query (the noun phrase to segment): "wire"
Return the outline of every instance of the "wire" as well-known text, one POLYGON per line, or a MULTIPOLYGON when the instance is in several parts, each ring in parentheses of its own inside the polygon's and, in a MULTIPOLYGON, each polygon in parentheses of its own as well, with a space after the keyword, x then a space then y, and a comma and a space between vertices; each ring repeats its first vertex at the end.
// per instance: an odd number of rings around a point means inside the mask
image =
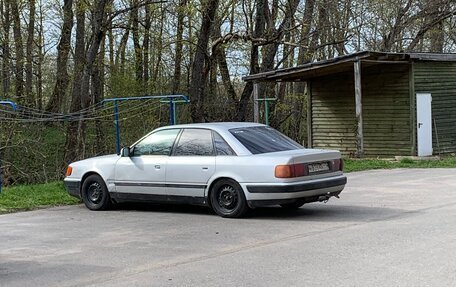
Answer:
MULTIPOLYGON (((23 114, 2 109, 0 109, 0 112, 2 112, 13 115, 13 117, 0 117, 0 119, 9 122, 17 122, 24 123, 41 122, 78 121, 101 120, 108 121, 112 120, 106 120, 107 117, 113 117, 113 113, 102 115, 94 115, 94 114, 106 111, 113 108, 104 107, 94 111, 88 111, 85 113, 73 113, 70 115, 59 114, 52 117, 36 117, 30 114, 23 114), (17 117, 22 116, 22 119, 17 117)), ((129 114, 132 112, 146 107, 152 103, 154 99, 149 99, 141 103, 141 105, 136 105, 130 108, 126 109, 119 109, 119 120, 124 120, 136 116, 137 114, 129 114)), ((155 108, 160 106, 155 103, 155 108)), ((143 114, 148 111, 145 111, 138 114, 143 114)), ((126 106, 125 102, 122 106, 126 106)))

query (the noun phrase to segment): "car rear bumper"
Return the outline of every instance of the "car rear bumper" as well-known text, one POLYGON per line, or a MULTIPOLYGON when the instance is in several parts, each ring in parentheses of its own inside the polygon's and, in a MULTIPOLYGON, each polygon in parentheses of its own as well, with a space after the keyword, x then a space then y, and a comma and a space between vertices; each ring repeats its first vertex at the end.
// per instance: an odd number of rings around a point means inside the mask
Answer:
POLYGON ((347 179, 344 175, 330 177, 304 181, 296 183, 259 184, 250 183, 246 184, 241 184, 246 192, 246 199, 249 201, 275 201, 295 199, 316 198, 325 195, 337 195, 344 189, 347 179))
POLYGON ((64 182, 64 184, 68 193, 73 196, 77 198, 81 198, 80 192, 80 188, 81 184, 79 180, 71 180, 65 179, 64 182))

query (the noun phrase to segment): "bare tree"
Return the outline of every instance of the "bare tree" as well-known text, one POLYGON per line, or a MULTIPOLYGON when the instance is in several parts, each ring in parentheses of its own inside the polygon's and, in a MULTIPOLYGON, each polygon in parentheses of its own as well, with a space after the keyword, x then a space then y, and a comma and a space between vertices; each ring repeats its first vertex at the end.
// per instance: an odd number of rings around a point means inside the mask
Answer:
POLYGON ((144 87, 144 91, 147 92, 147 87, 149 80, 150 76, 149 74, 150 68, 149 70, 150 48, 150 38, 151 20, 151 16, 150 5, 146 5, 144 8, 145 12, 144 27, 143 48, 143 56, 144 64, 143 69, 144 87))
POLYGON ((0 1, 0 14, 3 33, 2 42, 2 93, 4 98, 8 98, 8 95, 10 87, 10 47, 9 38, 11 23, 9 4, 7 0, 5 1, 0 1))
POLYGON ((187 4, 187 0, 179 0, 179 4, 177 8, 177 23, 176 36, 174 70, 173 83, 172 92, 173 94, 177 93, 180 89, 181 74, 181 70, 183 54, 182 55, 183 47, 183 35, 184 27, 185 13, 185 9, 187 4))
MULTIPOLYGON (((49 101, 46 107, 46 111, 55 113, 61 111, 62 102, 67 91, 69 85, 68 64, 69 55, 70 51, 71 33, 73 25, 73 0, 64 0, 63 11, 64 15, 63 22, 60 39, 57 49, 58 52, 57 57, 57 77, 53 92, 49 101)), ((82 18, 79 19, 82 21, 82 18)))
POLYGON ((20 103, 24 103, 23 95, 24 85, 24 55, 23 42, 21 28, 20 14, 18 6, 18 2, 14 0, 8 0, 10 5, 13 22, 13 28, 15 48, 15 56, 16 60, 15 65, 15 92, 16 98, 20 103))
POLYGON ((132 28, 133 41, 134 45, 135 63, 136 80, 140 83, 143 79, 143 60, 142 49, 140 44, 139 23, 139 17, 138 15, 139 11, 138 4, 138 0, 132 0, 131 3, 132 9, 130 13, 132 28))
POLYGON ((34 94, 33 93, 33 54, 35 43, 34 44, 35 28, 35 17, 36 5, 35 0, 28 0, 29 8, 29 21, 27 31, 26 59, 25 68, 25 91, 28 105, 35 106, 36 103, 34 94))
POLYGON ((203 104, 205 97, 205 89, 208 73, 207 50, 208 48, 209 38, 211 34, 216 13, 219 2, 218 0, 207 0, 203 9, 201 27, 198 36, 198 40, 192 67, 190 87, 189 93, 192 100, 192 118, 194 122, 201 122, 205 121, 205 117, 203 108, 203 104))

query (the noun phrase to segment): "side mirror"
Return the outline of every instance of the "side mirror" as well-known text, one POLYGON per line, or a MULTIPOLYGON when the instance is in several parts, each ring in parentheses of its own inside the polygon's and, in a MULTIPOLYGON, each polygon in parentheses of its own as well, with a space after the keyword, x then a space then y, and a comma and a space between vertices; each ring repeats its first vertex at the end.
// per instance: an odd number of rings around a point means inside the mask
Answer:
POLYGON ((121 149, 121 154, 120 152, 121 157, 130 157, 131 152, 130 147, 126 146, 128 147, 125 147, 121 149))

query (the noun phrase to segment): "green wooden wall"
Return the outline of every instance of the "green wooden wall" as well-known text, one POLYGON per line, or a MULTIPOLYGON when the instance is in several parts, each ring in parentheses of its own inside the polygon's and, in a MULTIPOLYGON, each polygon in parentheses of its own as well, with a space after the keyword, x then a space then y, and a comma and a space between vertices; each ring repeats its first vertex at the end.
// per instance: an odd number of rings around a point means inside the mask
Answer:
POLYGON ((342 73, 312 80, 310 83, 311 87, 311 109, 312 115, 311 119, 312 143, 312 147, 317 148, 340 150, 344 155, 351 155, 356 150, 355 143, 355 132, 356 124, 355 120, 354 89, 353 79, 347 73, 342 73))
MULTIPOLYGON (((364 139, 365 156, 370 157, 380 156, 387 157, 398 155, 411 155, 413 146, 411 124, 410 100, 409 65, 397 64, 385 64, 367 67, 363 64, 362 71, 362 91, 364 139)), ((310 82, 312 98, 312 146, 316 148, 337 149, 347 156, 352 156, 356 153, 355 135, 356 131, 354 89, 353 73, 341 73, 314 79, 310 82)))
POLYGON ((434 154, 445 153, 452 153, 456 152, 456 63, 422 62, 414 63, 414 70, 415 93, 424 92, 428 92, 432 94, 432 109, 433 127, 433 144, 434 154))

